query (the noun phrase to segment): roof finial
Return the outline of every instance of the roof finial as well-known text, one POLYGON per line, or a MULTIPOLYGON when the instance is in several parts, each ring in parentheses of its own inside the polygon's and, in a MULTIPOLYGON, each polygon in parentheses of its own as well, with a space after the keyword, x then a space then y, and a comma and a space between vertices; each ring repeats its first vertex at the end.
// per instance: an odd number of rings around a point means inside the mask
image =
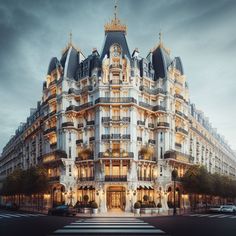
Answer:
POLYGON ((105 35, 108 32, 114 31, 118 31, 123 32, 126 34, 127 30, 127 26, 122 24, 119 18, 118 17, 118 7, 117 0, 115 0, 114 11, 114 17, 109 23, 105 24, 104 29, 105 27, 105 35))
POLYGON ((159 35, 159 43, 161 46, 162 42, 162 32, 160 30, 159 35))
POLYGON ((117 0, 115 0, 114 11, 114 18, 116 22, 117 18, 117 12, 118 8, 117 10, 118 7, 117 0))
POLYGON ((72 29, 69 34, 69 46, 73 45, 72 44, 72 29))

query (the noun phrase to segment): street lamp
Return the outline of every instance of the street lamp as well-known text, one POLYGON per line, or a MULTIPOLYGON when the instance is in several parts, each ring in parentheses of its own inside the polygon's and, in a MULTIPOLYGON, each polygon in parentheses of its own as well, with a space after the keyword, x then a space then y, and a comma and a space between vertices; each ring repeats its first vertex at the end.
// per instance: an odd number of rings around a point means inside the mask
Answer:
POLYGON ((72 203, 74 191, 72 191, 72 187, 70 187, 69 197, 70 201, 70 204, 68 205, 73 206, 72 203))
POLYGON ((172 180, 174 183, 174 202, 173 211, 173 215, 176 215, 176 190, 175 192, 176 188, 176 180, 178 176, 178 173, 176 169, 174 169, 171 174, 172 176, 172 180))

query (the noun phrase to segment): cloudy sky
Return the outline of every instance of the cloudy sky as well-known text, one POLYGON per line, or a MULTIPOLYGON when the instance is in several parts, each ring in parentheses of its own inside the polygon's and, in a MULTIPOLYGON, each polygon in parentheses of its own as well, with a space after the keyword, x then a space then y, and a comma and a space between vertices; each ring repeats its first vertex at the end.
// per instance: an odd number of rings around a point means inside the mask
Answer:
MULTIPOLYGON (((224 135, 233 149, 236 149, 236 77, 235 73, 236 59, 236 1, 231 0, 119 0, 119 16, 128 26, 128 33, 127 38, 131 52, 138 47, 142 56, 146 56, 149 50, 157 44, 159 31, 162 30, 164 43, 171 51, 172 56, 181 56, 185 72, 189 82, 191 101, 209 117, 213 126, 217 128, 219 133, 224 135)), ((45 79, 48 65, 50 58, 54 56, 60 57, 62 50, 68 41, 69 31, 73 31, 73 41, 87 56, 95 46, 100 52, 104 39, 104 25, 112 16, 114 1, 110 0, 70 0, 66 1, 58 0, 39 1, 23 0, 0 0, 0 116, 0 151, 18 126, 29 114, 29 108, 36 106, 36 101, 41 98, 42 90, 42 84, 45 79)))

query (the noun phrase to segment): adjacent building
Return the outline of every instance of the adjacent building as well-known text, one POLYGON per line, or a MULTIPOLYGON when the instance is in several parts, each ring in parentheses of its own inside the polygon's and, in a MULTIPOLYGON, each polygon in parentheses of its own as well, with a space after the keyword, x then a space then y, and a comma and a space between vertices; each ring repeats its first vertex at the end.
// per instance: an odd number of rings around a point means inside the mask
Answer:
MULTIPOLYGON (((0 174, 3 179, 16 168, 26 169, 35 165, 42 165, 47 169, 50 180, 51 188, 45 198, 50 199, 50 204, 56 204, 64 202, 74 204, 78 201, 82 201, 84 195, 88 195, 90 200, 96 200, 102 213, 114 208, 119 208, 125 211, 131 211, 133 204, 138 200, 142 200, 144 195, 148 195, 150 200, 162 203, 163 208, 168 209, 168 205, 173 201, 173 187, 171 179, 171 173, 173 169, 177 169, 179 177, 183 176, 188 167, 194 164, 204 165, 212 173, 216 172, 235 178, 236 170, 236 156, 222 137, 216 131, 202 112, 196 109, 195 105, 190 103, 188 86, 180 57, 174 57, 164 45, 160 36, 160 41, 148 54, 145 58, 141 57, 137 48, 131 53, 126 40, 127 28, 117 17, 115 12, 114 18, 105 25, 105 37, 103 47, 100 53, 95 48, 87 58, 70 40, 60 59, 53 57, 49 64, 46 80, 43 85, 42 100, 37 103, 37 109, 32 109, 26 123, 22 123, 14 135, 4 147, 0 161, 0 174)), ((188 195, 184 192, 179 183, 176 189, 179 207, 188 206, 188 195)))

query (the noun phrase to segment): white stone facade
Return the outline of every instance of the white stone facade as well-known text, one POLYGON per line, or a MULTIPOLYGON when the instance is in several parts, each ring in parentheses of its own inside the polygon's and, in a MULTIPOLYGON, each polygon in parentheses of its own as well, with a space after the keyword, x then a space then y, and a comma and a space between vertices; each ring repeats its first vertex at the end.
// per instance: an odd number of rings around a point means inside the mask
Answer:
MULTIPOLYGON (((49 65, 49 71, 43 89, 43 97, 37 108, 20 128, 6 146, 3 151, 0 163, 0 174, 4 177, 18 167, 26 169, 33 165, 43 164, 48 170, 51 182, 51 188, 50 192, 53 202, 64 202, 75 204, 83 199, 83 195, 89 195, 89 200, 96 200, 102 213, 114 207, 118 207, 126 211, 131 211, 134 203, 138 200, 143 200, 143 195, 148 195, 150 200, 156 203, 161 202, 164 209, 168 209, 167 203, 172 185, 171 176, 171 171, 176 168, 180 178, 191 164, 202 164, 211 172, 218 172, 235 178, 236 170, 236 162, 235 155, 229 147, 210 125, 208 121, 200 111, 196 110, 194 105, 190 103, 187 82, 183 72, 181 60, 177 58, 171 59, 171 55, 161 42, 148 54, 147 58, 141 58, 136 49, 131 56, 127 50, 124 30, 114 32, 107 29, 104 47, 100 57, 96 50, 87 58, 71 44, 66 48, 60 61, 54 58, 49 65)), ((180 195, 180 207, 188 206, 188 200, 180 195)))

